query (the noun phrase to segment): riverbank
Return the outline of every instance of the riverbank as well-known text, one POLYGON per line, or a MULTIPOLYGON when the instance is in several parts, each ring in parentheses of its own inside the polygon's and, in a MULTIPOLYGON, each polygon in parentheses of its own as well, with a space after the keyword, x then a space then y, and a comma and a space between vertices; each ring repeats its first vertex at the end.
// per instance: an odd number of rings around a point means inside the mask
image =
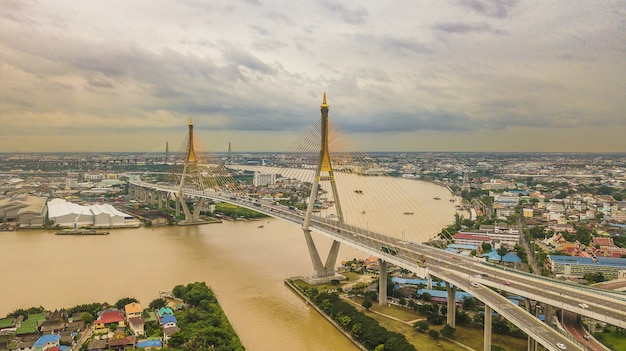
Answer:
POLYGON ((288 279, 284 279, 284 283, 302 299, 307 305, 315 310, 325 319, 329 322, 349 340, 362 351, 369 351, 361 344, 349 333, 345 330, 338 324, 329 316, 321 310, 305 295, 302 292, 293 282, 293 278, 288 279))

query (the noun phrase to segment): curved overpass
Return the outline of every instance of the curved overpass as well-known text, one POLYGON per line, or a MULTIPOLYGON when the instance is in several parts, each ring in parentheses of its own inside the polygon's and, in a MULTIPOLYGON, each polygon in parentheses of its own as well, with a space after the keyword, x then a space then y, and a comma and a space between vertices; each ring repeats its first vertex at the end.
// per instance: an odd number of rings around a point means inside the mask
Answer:
MULTIPOLYGON (((560 334, 523 309, 516 306, 499 293, 487 287, 503 290, 623 328, 626 328, 626 294, 566 283, 509 269, 504 269, 426 245, 406 241, 380 233, 341 223, 335 220, 313 216, 309 227, 320 234, 411 271, 419 270, 422 257, 426 258, 430 274, 471 293, 540 343, 549 350, 562 351, 556 344, 561 343, 569 350, 583 350, 586 348, 575 340, 560 334), (578 305, 584 302, 589 308, 583 308, 578 305), (474 282, 479 288, 471 287, 474 282)), ((240 194, 221 191, 205 190, 183 189, 184 195, 229 203, 246 208, 292 223, 302 225, 304 221, 304 214, 287 206, 261 200, 255 200, 240 194)), ((129 176, 129 184, 162 192, 177 193, 177 189, 163 187, 141 181, 135 176, 129 176)))

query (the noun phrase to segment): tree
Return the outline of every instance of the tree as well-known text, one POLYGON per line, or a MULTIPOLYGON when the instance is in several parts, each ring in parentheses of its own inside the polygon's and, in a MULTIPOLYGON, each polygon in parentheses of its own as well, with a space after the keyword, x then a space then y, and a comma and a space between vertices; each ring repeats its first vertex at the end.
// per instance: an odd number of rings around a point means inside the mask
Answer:
POLYGON ((367 310, 369 310, 372 306, 373 305, 371 301, 369 299, 365 299, 362 304, 363 307, 367 310))
POLYGON ((477 307, 477 299, 473 297, 469 296, 471 297, 464 297, 462 301, 462 305, 464 310, 475 310, 477 307))
POLYGON ((350 330, 351 320, 352 319, 348 316, 342 316, 338 318, 338 323, 346 330, 350 330))
POLYGON ((490 252, 492 250, 492 246, 491 244, 487 242, 483 242, 481 245, 482 251, 485 252, 490 252))
POLYGON ((432 299, 432 297, 430 293, 426 292, 424 292, 421 297, 423 301, 428 302, 430 302, 432 299))
POLYGON ((501 247, 497 249, 497 253, 500 257, 500 262, 504 261, 503 260, 504 254, 505 256, 508 252, 508 249, 506 247, 502 246, 501 247))
POLYGON ((118 300, 115 304, 116 308, 120 309, 120 310, 124 309, 124 308, 127 304, 134 303, 138 302, 138 300, 134 298, 130 297, 126 297, 118 300))
POLYGON ((407 303, 406 299, 404 297, 400 297, 399 299, 399 303, 401 306, 405 306, 407 303))
POLYGON ((422 320, 414 323, 414 327, 415 327, 420 331, 424 332, 429 329, 429 323, 426 321, 422 320))
POLYGON ((162 298, 158 298, 150 302, 149 307, 149 309, 153 310, 157 310, 161 308, 166 306, 167 304, 166 300, 162 298))
POLYGON ((428 334, 431 339, 435 339, 435 340, 439 338, 439 332, 436 330, 430 330, 429 329, 428 334))
POLYGON ((378 296, 378 294, 374 291, 366 291, 364 294, 365 299, 373 300, 377 300, 378 296))
POLYGON ((377 346, 374 349, 374 351, 384 351, 385 349, 384 344, 381 344, 377 346))
POLYGON ((449 338, 453 336, 456 332, 456 328, 452 327, 448 324, 446 324, 440 331, 441 335, 447 338, 449 338))
POLYGON ((94 322, 94 317, 91 313, 87 312, 83 312, 82 314, 81 312, 80 320, 84 322, 86 326, 94 322))

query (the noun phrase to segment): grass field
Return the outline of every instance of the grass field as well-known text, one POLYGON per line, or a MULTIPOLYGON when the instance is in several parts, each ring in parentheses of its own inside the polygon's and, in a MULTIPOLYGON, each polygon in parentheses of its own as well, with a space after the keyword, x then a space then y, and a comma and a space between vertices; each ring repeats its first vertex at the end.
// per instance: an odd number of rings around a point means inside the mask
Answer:
MULTIPOLYGON (((411 325, 407 324, 416 320, 425 319, 424 315, 404 307, 393 305, 379 305, 375 302, 370 311, 366 311, 360 306, 363 301, 361 297, 349 298, 356 304, 357 308, 378 321, 380 325, 391 331, 403 334, 411 344, 415 346, 416 350, 441 351, 468 351, 464 347, 454 342, 444 339, 432 340, 427 333, 419 331, 411 325)), ((470 348, 477 350, 483 350, 483 328, 475 326, 457 326, 454 340, 470 348)), ((496 345, 507 351, 523 351, 527 349, 527 338, 522 339, 493 333, 491 345, 496 345)), ((323 284, 313 286, 298 280, 294 282, 301 287, 316 288, 320 291, 335 290, 343 285, 343 283, 357 280, 361 275, 354 272, 344 272, 348 279, 339 285, 323 284)), ((435 326, 431 324, 430 329, 439 330, 445 325, 435 326)))

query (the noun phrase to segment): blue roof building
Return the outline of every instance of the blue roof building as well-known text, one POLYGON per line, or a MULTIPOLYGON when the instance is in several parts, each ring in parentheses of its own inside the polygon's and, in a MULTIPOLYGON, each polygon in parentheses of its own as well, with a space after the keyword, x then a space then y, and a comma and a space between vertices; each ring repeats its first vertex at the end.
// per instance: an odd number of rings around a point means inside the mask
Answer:
POLYGON ((548 255, 547 259, 547 263, 552 272, 558 276, 575 277, 582 278, 587 273, 601 273, 606 280, 616 279, 619 271, 626 270, 626 258, 592 257, 566 256, 560 256, 548 255))
POLYGON ((43 335, 34 343, 33 347, 35 351, 42 351, 49 348, 54 347, 59 347, 60 345, 60 341, 61 335, 55 334, 46 334, 48 335, 43 335))
POLYGON ((169 323, 173 323, 175 324, 177 323, 177 319, 172 315, 166 315, 161 318, 161 323, 164 325, 169 323))
POLYGON ((138 342, 136 345, 137 348, 158 347, 162 347, 162 342, 159 340, 143 340, 145 341, 138 342))
POLYGON ((505 263, 518 263, 522 261, 520 257, 515 253, 509 253, 505 254, 502 258, 502 261, 500 255, 498 255, 496 250, 492 250, 492 251, 486 254, 481 255, 487 258, 488 261, 495 261, 499 262, 501 261, 505 263))
MULTIPOLYGON (((394 283, 405 285, 417 285, 421 284, 428 285, 428 281, 425 279, 410 279, 394 277, 390 280, 394 283)), ((434 286, 445 286, 445 284, 443 281, 439 282, 433 281, 432 284, 434 286)))
MULTIPOLYGON (((433 300, 446 301, 448 296, 446 291, 441 290, 425 289, 419 289, 417 292, 418 295, 422 295, 424 293, 429 293, 433 299, 433 300)), ((472 295, 466 292, 456 292, 455 294, 455 298, 457 302, 462 302, 464 298, 468 298, 473 296, 472 295)))

